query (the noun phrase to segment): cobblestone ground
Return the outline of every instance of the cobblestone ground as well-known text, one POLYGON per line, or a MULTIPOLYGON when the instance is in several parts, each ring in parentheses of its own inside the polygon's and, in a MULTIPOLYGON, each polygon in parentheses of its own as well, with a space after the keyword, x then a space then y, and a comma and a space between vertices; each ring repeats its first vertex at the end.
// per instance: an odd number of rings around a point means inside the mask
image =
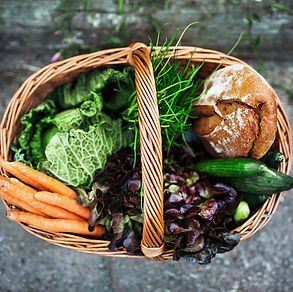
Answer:
MULTIPOLYGON (((4 207, 0 203, 0 291, 92 291, 157 291, 255 291, 278 292, 293 291, 292 226, 292 210, 293 206, 292 191, 284 195, 277 211, 270 222, 264 229, 248 240, 243 242, 230 253, 218 256, 210 265, 203 266, 171 262, 158 263, 141 260, 107 258, 75 252, 51 245, 30 235, 16 224, 6 219, 4 207)), ((43 66, 46 59, 35 59, 25 56, 16 56, 8 59, 3 56, 0 66, 0 115, 1 117, 13 93, 27 76, 31 74, 32 66, 43 66)), ((293 113, 293 91, 291 77, 293 73, 293 63, 270 62, 265 64, 263 74, 276 89, 284 105, 292 123, 293 113)))

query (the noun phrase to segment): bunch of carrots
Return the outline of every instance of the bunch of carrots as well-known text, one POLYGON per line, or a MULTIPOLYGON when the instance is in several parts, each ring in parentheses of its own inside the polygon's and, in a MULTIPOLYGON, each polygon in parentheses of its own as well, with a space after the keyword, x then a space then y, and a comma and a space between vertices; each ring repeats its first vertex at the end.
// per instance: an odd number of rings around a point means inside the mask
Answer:
POLYGON ((7 211, 7 217, 11 220, 24 223, 42 230, 50 232, 66 232, 101 237, 105 232, 105 228, 100 225, 96 225, 93 231, 89 231, 88 224, 88 220, 90 216, 90 212, 89 208, 83 207, 77 202, 77 196, 76 192, 57 180, 26 165, 19 162, 7 162, 0 155, 0 165, 4 170, 17 178, 8 178, 0 175, 0 196, 8 203, 21 209, 22 211, 15 209, 11 209, 7 211))

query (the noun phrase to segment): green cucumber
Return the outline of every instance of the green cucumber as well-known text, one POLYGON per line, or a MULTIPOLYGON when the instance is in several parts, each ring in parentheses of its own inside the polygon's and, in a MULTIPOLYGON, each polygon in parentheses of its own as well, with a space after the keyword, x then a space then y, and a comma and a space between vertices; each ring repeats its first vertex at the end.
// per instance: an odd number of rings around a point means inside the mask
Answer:
POLYGON ((270 198, 270 196, 266 195, 255 195, 245 194, 244 197, 244 199, 248 204, 251 209, 254 209, 258 207, 266 201, 266 200, 270 198))
POLYGON ((268 168, 263 162, 256 160, 248 158, 222 158, 220 159, 208 160, 197 163, 195 167, 199 173, 205 173, 210 176, 223 177, 245 177, 262 173, 268 168))
POLYGON ((257 195, 269 195, 280 192, 288 190, 293 188, 293 177, 291 177, 274 169, 269 169, 259 174, 249 177, 230 177, 226 179, 227 183, 233 187, 239 192, 246 194, 257 195))
POLYGON ((284 161, 285 157, 284 156, 281 152, 268 152, 262 159, 262 160, 268 167, 273 168, 277 168, 282 161, 284 161))

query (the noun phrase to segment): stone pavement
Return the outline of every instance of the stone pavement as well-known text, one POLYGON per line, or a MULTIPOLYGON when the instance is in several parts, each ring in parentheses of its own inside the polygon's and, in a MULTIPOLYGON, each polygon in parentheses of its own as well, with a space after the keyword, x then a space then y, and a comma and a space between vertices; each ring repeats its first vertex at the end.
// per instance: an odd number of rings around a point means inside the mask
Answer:
MULTIPOLYGON (((292 191, 284 195, 277 211, 270 222, 264 229, 248 240, 243 242, 230 253, 218 256, 210 265, 203 266, 173 262, 151 262, 143 260, 107 258, 76 252, 51 245, 29 234, 16 224, 6 220, 4 207, 0 202, 0 291, 97 291, 175 291, 255 291, 278 292, 293 291, 292 222, 292 212, 293 204, 292 191)), ((42 67, 48 59, 48 56, 33 58, 29 56, 16 55, 12 58, 2 55, 0 67, 0 113, 1 117, 13 93, 21 84, 24 79, 31 74, 32 66, 42 67)), ((293 63, 267 62, 262 73, 276 89, 284 105, 292 123, 293 115, 293 92, 291 76, 293 76, 293 63)))

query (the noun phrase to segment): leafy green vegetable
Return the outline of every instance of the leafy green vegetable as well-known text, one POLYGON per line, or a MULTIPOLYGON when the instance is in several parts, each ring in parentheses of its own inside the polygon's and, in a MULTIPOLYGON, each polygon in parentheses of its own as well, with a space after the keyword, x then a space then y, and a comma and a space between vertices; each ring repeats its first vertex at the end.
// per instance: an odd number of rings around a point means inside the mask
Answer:
POLYGON ((54 136, 46 147, 45 153, 47 160, 41 165, 59 179, 74 187, 88 187, 91 183, 94 175, 97 169, 102 169, 107 161, 107 157, 112 153, 115 152, 125 145, 125 139, 123 136, 121 128, 121 121, 107 121, 102 113, 100 119, 100 123, 89 127, 88 132, 81 129, 75 129, 62 133, 58 133, 54 136))
POLYGON ((20 136, 18 141, 22 149, 26 150, 30 148, 30 141, 33 137, 36 126, 42 119, 44 117, 46 117, 54 115, 57 111, 56 107, 53 101, 51 100, 47 100, 35 108, 31 109, 30 112, 24 115, 21 120, 21 124, 25 127, 20 136))
POLYGON ((42 132, 46 127, 48 123, 50 117, 57 113, 57 109, 53 101, 49 99, 44 102, 35 108, 31 109, 28 113, 23 116, 20 123, 24 126, 24 129, 20 135, 17 144, 13 145, 12 149, 15 153, 15 159, 29 165, 37 168, 39 164, 44 157, 43 151, 41 150, 43 146, 42 139, 42 132))
POLYGON ((59 113, 51 119, 51 121, 59 131, 67 131, 71 129, 78 129, 81 125, 84 120, 83 116, 79 108, 74 108, 76 109, 70 109, 63 111, 59 113))
POLYGON ((68 84, 58 88, 48 96, 46 101, 32 110, 23 117, 21 122, 25 127, 17 143, 13 148, 16 160, 21 161, 37 169, 48 171, 66 183, 74 187, 88 187, 92 181, 94 173, 105 165, 108 156, 126 144, 126 137, 131 137, 122 132, 122 120, 113 120, 107 115, 102 113, 104 94, 110 87, 111 97, 116 95, 113 89, 126 86, 125 82, 129 76, 128 70, 120 71, 112 69, 107 69, 102 71, 93 71, 88 74, 81 74, 74 83, 68 84))
MULTIPOLYGON (((45 143, 47 143, 47 139, 46 141, 43 136, 44 131, 50 127, 51 127, 50 122, 50 117, 44 117, 35 127, 35 132, 31 140, 30 144, 30 148, 32 160, 33 164, 34 162, 36 166, 38 169, 40 165, 43 160, 46 159, 44 151, 45 147, 45 143)), ((52 136, 52 131, 51 134, 52 136)))
POLYGON ((67 84, 62 87, 57 88, 57 104, 60 108, 64 109, 71 108, 77 106, 83 102, 88 100, 91 96, 92 92, 99 92, 104 89, 106 85, 113 83, 127 81, 129 77, 127 70, 124 70, 123 72, 111 68, 101 71, 94 71, 87 74, 86 73, 80 74, 76 82, 67 84))
POLYGON ((46 160, 45 149, 52 137, 58 132, 65 132, 74 129, 82 128, 83 129, 88 129, 89 125, 94 124, 102 108, 102 99, 101 95, 93 92, 87 101, 82 103, 79 108, 70 109, 57 113, 58 111, 57 107, 52 99, 47 100, 37 107, 32 109, 29 113, 23 116, 21 122, 25 127, 18 140, 18 145, 15 145, 13 149, 17 152, 16 159, 36 168, 39 169, 42 161, 46 160))
POLYGON ((57 134, 59 131, 57 127, 52 127, 46 131, 45 132, 43 135, 43 145, 44 149, 45 149, 55 134, 57 134))
POLYGON ((94 124, 99 121, 99 116, 102 109, 102 103, 103 103, 101 95, 97 93, 92 92, 91 97, 90 95, 89 100, 85 101, 81 104, 79 108, 69 109, 61 112, 54 116, 50 121, 53 125, 59 129, 59 131, 64 132, 68 131, 72 129, 82 129, 87 130, 89 126, 94 124))

